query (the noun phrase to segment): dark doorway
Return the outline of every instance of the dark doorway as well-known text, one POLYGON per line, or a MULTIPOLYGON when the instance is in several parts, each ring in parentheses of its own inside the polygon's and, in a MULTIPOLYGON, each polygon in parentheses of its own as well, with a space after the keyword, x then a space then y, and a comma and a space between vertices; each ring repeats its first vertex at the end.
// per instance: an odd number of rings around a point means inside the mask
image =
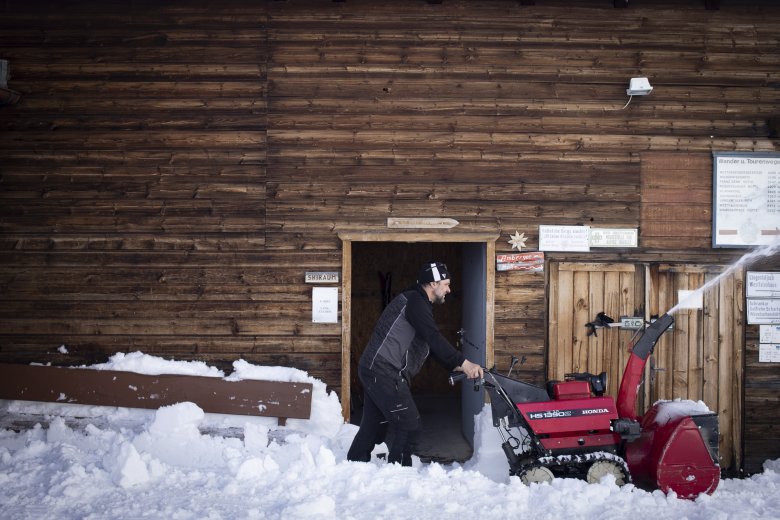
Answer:
MULTIPOLYGON (((464 276, 469 276, 473 245, 444 242, 352 242, 351 346, 350 417, 352 423, 359 424, 362 412, 363 390, 357 375, 357 364, 375 324, 387 302, 399 293, 415 283, 419 267, 426 261, 435 260, 446 263, 452 275, 452 291, 445 304, 434 306, 434 317, 443 335, 457 348, 464 349, 470 346, 462 344, 459 332, 463 327, 464 276)), ((412 388, 422 419, 424 429, 417 455, 425 462, 433 461, 443 463, 466 460, 472 456, 471 438, 464 434, 464 423, 470 423, 471 419, 464 420, 461 387, 451 387, 448 383, 448 372, 430 357, 412 383, 412 388)))

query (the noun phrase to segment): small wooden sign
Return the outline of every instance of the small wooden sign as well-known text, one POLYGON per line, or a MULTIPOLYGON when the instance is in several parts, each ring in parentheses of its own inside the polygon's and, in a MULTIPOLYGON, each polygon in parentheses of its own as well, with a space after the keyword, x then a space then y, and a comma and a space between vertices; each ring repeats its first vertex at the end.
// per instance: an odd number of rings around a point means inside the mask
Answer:
POLYGON ((439 218, 411 217, 407 218, 403 217, 387 217, 387 227, 397 229, 447 229, 455 227, 460 223, 457 220, 449 218, 439 218))
POLYGON ((496 271, 514 271, 537 272, 543 272, 544 268, 544 252, 529 252, 527 253, 505 254, 498 254, 496 257, 496 271))
POLYGON ((339 272, 305 272, 305 283, 339 283, 339 272))

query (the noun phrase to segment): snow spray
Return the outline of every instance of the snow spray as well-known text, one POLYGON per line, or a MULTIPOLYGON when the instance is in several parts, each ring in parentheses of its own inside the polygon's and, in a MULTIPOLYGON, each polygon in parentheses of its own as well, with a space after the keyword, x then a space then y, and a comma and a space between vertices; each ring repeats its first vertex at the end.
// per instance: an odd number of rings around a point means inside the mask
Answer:
POLYGON ((746 254, 720 274, 715 278, 711 280, 698 289, 694 291, 687 297, 678 303, 666 313, 671 315, 685 306, 688 301, 695 301, 715 285, 719 284, 721 280, 728 276, 741 267, 746 267, 761 258, 770 256, 777 252, 780 252, 780 238, 777 238, 771 243, 754 250, 746 254))

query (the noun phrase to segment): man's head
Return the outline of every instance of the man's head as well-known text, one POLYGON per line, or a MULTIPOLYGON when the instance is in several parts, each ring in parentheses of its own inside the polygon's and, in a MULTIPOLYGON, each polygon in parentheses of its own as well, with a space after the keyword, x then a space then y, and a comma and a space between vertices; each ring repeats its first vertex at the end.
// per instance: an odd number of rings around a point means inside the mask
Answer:
POLYGON ((444 303, 446 295, 450 293, 450 276, 446 265, 442 263, 432 261, 424 264, 418 274, 417 283, 424 289, 432 303, 444 303))

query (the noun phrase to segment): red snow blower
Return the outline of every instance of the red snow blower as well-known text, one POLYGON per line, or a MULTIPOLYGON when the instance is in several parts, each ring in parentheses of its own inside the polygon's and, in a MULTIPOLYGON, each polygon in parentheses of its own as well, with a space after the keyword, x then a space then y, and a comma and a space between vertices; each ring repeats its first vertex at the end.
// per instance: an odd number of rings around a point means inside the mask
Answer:
MULTIPOLYGON (((598 375, 583 373, 566 374, 566 381, 549 381, 546 389, 500 375, 493 369, 486 371, 484 380, 475 383, 475 390, 482 383, 490 395, 493 421, 503 440, 502 448, 509 462, 510 472, 527 484, 568 477, 597 482, 605 475, 613 475, 619 485, 631 482, 648 489, 660 489, 666 493, 673 491, 681 498, 694 498, 702 493, 712 494, 721 479, 718 458, 718 414, 691 415, 668 402, 658 402, 641 418, 637 415, 636 402, 644 368, 659 338, 675 321, 667 313, 650 324, 632 347, 617 399, 605 395, 607 378, 605 371, 598 375)), ((450 384, 466 378, 462 373, 451 373, 450 384)))

